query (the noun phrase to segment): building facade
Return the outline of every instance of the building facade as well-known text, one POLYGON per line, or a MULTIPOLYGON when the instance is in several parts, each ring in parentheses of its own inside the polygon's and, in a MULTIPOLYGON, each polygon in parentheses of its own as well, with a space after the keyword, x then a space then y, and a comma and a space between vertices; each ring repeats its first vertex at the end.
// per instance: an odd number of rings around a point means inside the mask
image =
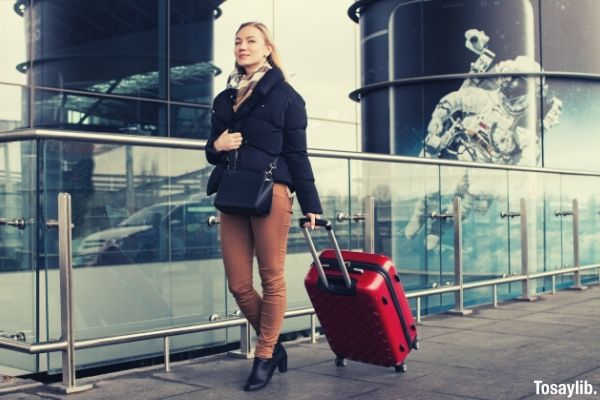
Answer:
MULTIPOLYGON (((465 279, 474 280, 515 274, 521 269, 520 226, 517 220, 501 216, 518 209, 523 198, 529 210, 529 265, 537 272, 573 266, 573 230, 565 214, 577 198, 580 210, 580 265, 597 263, 598 194, 600 166, 596 153, 600 108, 600 62, 596 28, 600 7, 594 0, 382 0, 289 2, 280 0, 120 0, 80 2, 72 0, 0 0, 0 49, 0 136, 34 130, 58 135, 2 141, 0 164, 4 177, 0 192, 4 218, 25 218, 25 230, 0 225, 0 259, 1 289, 0 335, 33 343, 59 339, 60 327, 57 234, 44 225, 57 216, 57 193, 70 192, 73 204, 73 252, 76 338, 94 338, 200 322, 236 315, 237 307, 227 290, 221 262, 218 229, 205 222, 216 213, 204 189, 211 167, 200 150, 114 143, 104 137, 143 136, 205 140, 210 130, 211 100, 222 90, 233 67, 234 34, 243 21, 261 21, 270 26, 282 56, 287 78, 307 101, 309 149, 329 151, 328 155, 311 157, 326 218, 361 212, 363 197, 376 197, 375 250, 393 257, 409 290, 453 284, 453 249, 451 221, 430 217, 449 212, 453 198, 460 197, 463 205, 463 246, 465 279), (401 162, 367 161, 352 158, 353 151, 412 157, 401 162), (104 140, 77 140, 77 134, 103 134, 104 140), (446 159, 464 162, 461 166, 443 163, 446 159), (420 164, 425 157, 441 163, 420 164)), ((311 260, 299 229, 291 228, 286 265, 290 309, 309 306, 302 282, 311 260)), ((77 364, 87 368, 160 354, 162 343, 158 340, 77 351, 77 364)), ((1 350, 0 368, 20 373, 60 369, 60 354, 29 356, 1 350)), ((173 351, 220 346, 239 341, 239 328, 173 337, 173 351)), ((363 232, 359 223, 334 221, 343 248, 361 248, 363 232)), ((428 314, 453 307, 452 295, 429 296, 421 307, 428 314)), ((467 304, 490 302, 488 289, 469 292, 467 304)), ((284 332, 303 331, 310 325, 307 320, 285 320, 284 332)), ((520 285, 506 285, 498 289, 503 300, 521 295, 520 285)), ((540 279, 531 293, 549 291, 549 281, 540 279)), ((559 286, 570 287, 573 277, 559 278, 559 286)), ((317 232, 318 244, 326 246, 326 235, 317 232)), ((294 217, 302 215, 296 203, 294 217)), ((589 273, 583 281, 598 279, 589 273)))

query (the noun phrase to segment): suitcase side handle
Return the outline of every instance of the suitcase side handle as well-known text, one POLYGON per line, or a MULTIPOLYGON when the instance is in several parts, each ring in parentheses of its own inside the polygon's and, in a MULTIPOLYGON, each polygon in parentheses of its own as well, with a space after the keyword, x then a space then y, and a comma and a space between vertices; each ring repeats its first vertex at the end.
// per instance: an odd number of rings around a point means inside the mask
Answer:
MULTIPOLYGON (((327 219, 316 219, 315 224, 317 226, 325 227, 328 233, 329 238, 334 247, 340 270, 345 284, 348 289, 352 286, 350 277, 338 243, 333 230, 332 224, 327 219)), ((325 288, 329 288, 329 283, 326 276, 319 258, 313 241, 308 228, 303 225, 309 221, 309 218, 303 217, 299 219, 299 224, 303 232, 305 238, 307 242, 314 261, 318 271, 319 276, 325 288)))

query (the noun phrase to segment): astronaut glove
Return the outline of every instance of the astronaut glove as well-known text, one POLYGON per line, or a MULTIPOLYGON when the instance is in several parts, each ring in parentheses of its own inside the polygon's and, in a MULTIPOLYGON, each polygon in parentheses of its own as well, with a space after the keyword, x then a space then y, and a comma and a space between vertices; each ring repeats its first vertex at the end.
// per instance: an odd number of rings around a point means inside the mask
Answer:
POLYGON ((551 101, 552 105, 543 120, 543 125, 544 129, 549 129, 556 125, 560 122, 560 116, 562 112, 562 101, 554 96, 551 101))

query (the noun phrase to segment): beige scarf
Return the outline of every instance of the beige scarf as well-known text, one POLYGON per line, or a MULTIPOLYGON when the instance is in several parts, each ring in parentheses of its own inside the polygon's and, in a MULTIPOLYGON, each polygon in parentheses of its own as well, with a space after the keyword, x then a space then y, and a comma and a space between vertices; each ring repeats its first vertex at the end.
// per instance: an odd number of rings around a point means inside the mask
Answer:
POLYGON ((237 90, 236 98, 233 107, 234 113, 238 109, 243 102, 249 97, 259 81, 272 67, 268 61, 267 61, 254 72, 248 76, 240 72, 235 68, 233 72, 230 75, 227 82, 227 88, 232 88, 237 90))

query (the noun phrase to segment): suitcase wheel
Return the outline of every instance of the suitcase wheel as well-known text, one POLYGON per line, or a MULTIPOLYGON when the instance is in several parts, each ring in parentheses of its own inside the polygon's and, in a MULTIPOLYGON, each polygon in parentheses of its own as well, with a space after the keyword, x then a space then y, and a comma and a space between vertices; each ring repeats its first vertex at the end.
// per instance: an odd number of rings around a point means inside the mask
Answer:
POLYGON ((420 342, 419 340, 415 340, 412 346, 414 350, 419 350, 420 348, 420 342))
POLYGON ((396 373, 405 373, 407 372, 407 368, 406 364, 402 363, 404 364, 396 365, 394 368, 396 373))
POLYGON ((335 365, 338 367, 345 367, 347 363, 346 364, 346 360, 342 357, 336 357, 335 361, 335 365))

